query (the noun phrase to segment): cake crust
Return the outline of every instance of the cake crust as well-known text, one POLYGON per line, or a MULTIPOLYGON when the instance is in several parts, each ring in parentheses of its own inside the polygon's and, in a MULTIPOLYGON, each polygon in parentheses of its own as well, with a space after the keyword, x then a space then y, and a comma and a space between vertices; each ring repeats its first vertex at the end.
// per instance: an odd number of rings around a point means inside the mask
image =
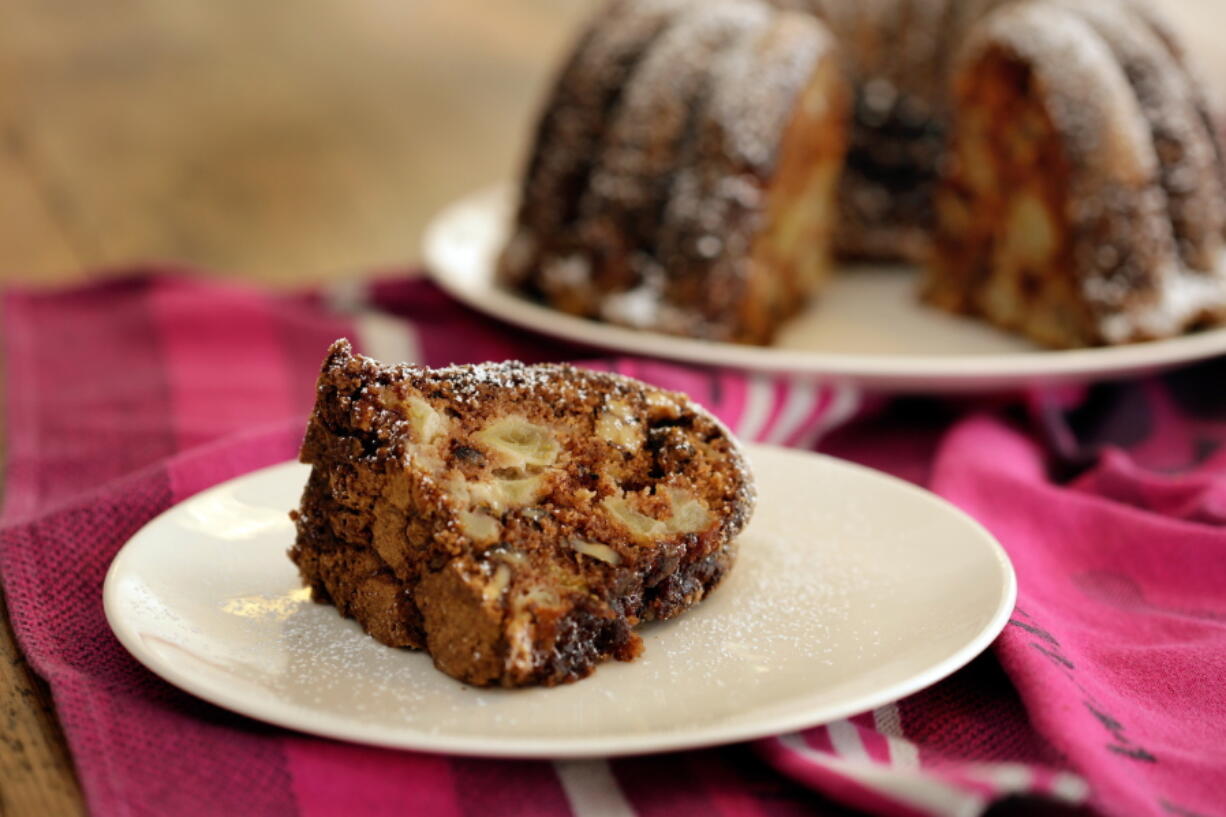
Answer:
POLYGON ((515 286, 540 287, 534 273, 547 258, 565 256, 566 238, 579 216, 579 204, 602 146, 606 119, 619 105, 629 77, 636 69, 646 52, 688 0, 609 0, 592 18, 560 72, 538 122, 512 238, 499 260, 499 278, 515 286))

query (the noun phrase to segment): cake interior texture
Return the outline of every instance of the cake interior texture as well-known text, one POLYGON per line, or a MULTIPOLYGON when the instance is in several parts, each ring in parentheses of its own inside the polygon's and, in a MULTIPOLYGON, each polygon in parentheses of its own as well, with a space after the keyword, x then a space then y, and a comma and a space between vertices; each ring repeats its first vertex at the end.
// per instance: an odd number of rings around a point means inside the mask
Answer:
POLYGON ((1151 3, 1136 0, 610 0, 594 14, 559 75, 538 123, 510 238, 497 266, 501 282, 566 312, 623 325, 713 340, 764 344, 826 284, 831 260, 910 261, 923 268, 917 288, 928 305, 978 317, 1052 348, 1107 345, 1167 337, 1226 319, 1226 176, 1220 123, 1176 37, 1151 3))
POLYGON ((712 591, 735 562, 736 536, 748 522, 754 503, 752 481, 741 453, 724 427, 686 398, 619 376, 558 365, 487 364, 439 369, 378 364, 339 340, 327 354, 300 459, 313 467, 295 518, 298 539, 289 553, 317 601, 332 603, 385 645, 427 650, 440 670, 464 682, 484 686, 555 685, 588 676, 605 659, 631 660, 643 650, 637 624, 678 615, 712 591))

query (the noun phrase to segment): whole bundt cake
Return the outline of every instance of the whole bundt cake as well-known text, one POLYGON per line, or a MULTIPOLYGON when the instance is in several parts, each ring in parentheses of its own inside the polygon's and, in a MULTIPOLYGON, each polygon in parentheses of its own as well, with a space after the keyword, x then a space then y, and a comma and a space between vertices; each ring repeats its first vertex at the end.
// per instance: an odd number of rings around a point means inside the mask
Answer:
POLYGON ((613 0, 595 15, 560 75, 538 126, 512 235, 497 269, 502 282, 567 312, 636 327, 719 340, 768 344, 781 324, 821 288, 832 254, 843 259, 907 260, 925 265, 921 291, 929 304, 982 317, 1052 347, 1114 344, 1169 336, 1226 317, 1226 176, 1220 130, 1173 34, 1141 0, 613 0))

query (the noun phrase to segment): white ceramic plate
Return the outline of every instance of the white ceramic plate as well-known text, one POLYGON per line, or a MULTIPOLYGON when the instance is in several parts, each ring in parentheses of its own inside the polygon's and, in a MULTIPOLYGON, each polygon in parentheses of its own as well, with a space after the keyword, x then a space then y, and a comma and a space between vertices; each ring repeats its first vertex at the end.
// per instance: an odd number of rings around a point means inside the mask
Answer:
POLYGON ((596 348, 759 371, 833 376, 871 388, 895 391, 948 392, 985 391, 1046 383, 1089 381, 1139 375, 1226 353, 1226 328, 1164 340, 1117 347, 1059 351, 1045 350, 978 320, 950 315, 921 304, 915 296, 915 270, 899 266, 859 266, 853 274, 837 275, 819 300, 788 324, 773 347, 759 347, 709 342, 625 328, 566 315, 528 300, 495 285, 493 264, 504 243, 514 198, 509 187, 503 186, 470 196, 443 210, 427 228, 423 242, 427 268, 436 282, 456 298, 477 309, 512 324, 596 348))
POLYGON ((653 752, 732 742, 825 722, 872 708, 932 684, 979 654, 1001 630, 1015 601, 1015 576, 1003 550, 981 526, 936 496, 891 477, 828 457, 767 447, 749 447, 760 492, 760 507, 743 537, 740 561, 719 589, 678 620, 644 626, 645 654, 632 663, 607 663, 582 682, 551 689, 483 690, 466 686, 437 671, 425 654, 381 646, 331 607, 310 603, 286 554, 294 534, 286 512, 296 504, 308 470, 293 462, 258 471, 199 494, 154 519, 127 543, 111 565, 103 590, 107 619, 121 642, 144 665, 187 692, 245 715, 307 732, 360 742, 421 750, 490 756, 577 757, 653 752))

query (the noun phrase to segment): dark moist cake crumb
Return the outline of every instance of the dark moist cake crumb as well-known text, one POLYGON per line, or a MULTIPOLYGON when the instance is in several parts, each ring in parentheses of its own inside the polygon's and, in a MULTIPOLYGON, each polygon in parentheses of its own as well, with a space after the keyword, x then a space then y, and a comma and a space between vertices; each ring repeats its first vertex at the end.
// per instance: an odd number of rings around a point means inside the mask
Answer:
POLYGON ((333 604, 383 644, 428 650, 440 671, 479 686, 555 685, 587 677, 603 659, 633 660, 644 648, 634 628, 643 621, 674 617, 705 597, 721 580, 736 558, 735 538, 749 521, 755 498, 747 464, 726 428, 687 398, 624 377, 550 364, 495 363, 439 369, 383 364, 353 353, 347 340, 332 345, 318 381, 317 399, 299 459, 313 468, 294 520, 298 537, 289 554, 318 602, 333 604))

